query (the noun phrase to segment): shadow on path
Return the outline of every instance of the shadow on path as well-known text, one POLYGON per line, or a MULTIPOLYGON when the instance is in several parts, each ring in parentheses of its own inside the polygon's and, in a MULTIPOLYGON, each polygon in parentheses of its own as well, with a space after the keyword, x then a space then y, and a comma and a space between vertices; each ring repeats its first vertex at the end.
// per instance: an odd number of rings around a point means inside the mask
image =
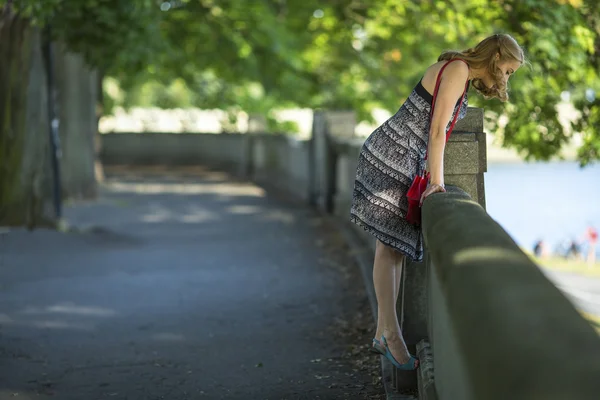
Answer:
POLYGON ((0 236, 0 399, 60 399, 68 400, 115 399, 377 399, 385 397, 379 379, 379 359, 365 352, 371 336, 372 319, 360 275, 342 239, 330 222, 297 203, 270 195, 255 185, 235 181, 224 174, 196 168, 173 176, 173 171, 119 171, 108 176, 97 201, 68 205, 65 216, 75 229, 69 232, 12 230, 0 236))

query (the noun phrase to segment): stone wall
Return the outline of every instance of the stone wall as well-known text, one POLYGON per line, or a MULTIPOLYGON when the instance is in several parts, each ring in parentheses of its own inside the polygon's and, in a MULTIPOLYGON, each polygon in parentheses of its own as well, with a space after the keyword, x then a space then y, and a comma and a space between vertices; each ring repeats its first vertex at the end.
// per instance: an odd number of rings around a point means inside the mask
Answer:
POLYGON ((261 183, 292 193, 300 199, 308 201, 310 194, 310 179, 309 156, 310 141, 296 139, 292 136, 256 133, 242 134, 204 134, 200 133, 186 134, 162 133, 115 133, 102 135, 102 149, 100 155, 104 165, 168 165, 172 166, 193 165, 202 165, 229 171, 241 176, 248 177, 261 183))
POLYGON ((111 134, 102 134, 101 139, 102 144, 100 155, 102 163, 106 165, 208 165, 229 170, 235 170, 240 167, 244 159, 243 154, 245 143, 244 135, 238 134, 184 134, 162 133, 115 133, 111 134))
POLYGON ((268 135, 251 135, 252 166, 252 178, 260 183, 267 184, 292 194, 297 198, 305 202, 309 202, 311 181, 310 178, 309 158, 310 140, 298 140, 292 137, 268 135))

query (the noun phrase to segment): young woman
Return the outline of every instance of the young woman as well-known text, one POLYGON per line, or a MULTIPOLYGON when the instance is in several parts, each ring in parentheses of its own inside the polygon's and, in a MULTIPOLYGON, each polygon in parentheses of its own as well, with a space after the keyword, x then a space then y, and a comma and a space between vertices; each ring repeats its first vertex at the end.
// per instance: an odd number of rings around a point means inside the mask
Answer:
POLYGON ((402 369, 417 369, 419 360, 409 354, 401 333, 396 311, 396 306, 403 263, 406 257, 417 262, 423 259, 422 229, 408 222, 406 216, 408 205, 406 194, 415 176, 425 169, 426 153, 430 180, 421 200, 436 192, 445 192, 444 183, 443 158, 446 136, 452 120, 464 118, 467 110, 467 90, 471 86, 486 98, 497 98, 504 102, 508 99, 507 90, 508 79, 524 63, 524 51, 513 38, 506 34, 496 34, 485 39, 474 47, 463 51, 449 51, 442 53, 437 62, 429 67, 406 101, 394 115, 374 131, 366 140, 359 157, 350 219, 377 238, 373 272, 374 283, 378 306, 377 326, 372 350, 386 356, 395 367, 402 369), (430 112, 438 78, 439 86, 436 94, 433 116, 430 112))

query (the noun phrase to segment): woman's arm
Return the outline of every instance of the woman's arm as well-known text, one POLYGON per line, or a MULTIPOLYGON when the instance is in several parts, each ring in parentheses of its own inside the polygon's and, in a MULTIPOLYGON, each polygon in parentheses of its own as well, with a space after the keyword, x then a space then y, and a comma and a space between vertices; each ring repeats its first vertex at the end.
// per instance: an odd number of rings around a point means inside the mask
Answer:
POLYGON ((462 96, 469 73, 468 66, 462 62, 452 62, 443 72, 436 100, 429 133, 428 156, 429 170, 431 175, 430 180, 431 184, 444 185, 444 180, 443 161, 445 144, 446 128, 449 122, 458 99, 462 96))

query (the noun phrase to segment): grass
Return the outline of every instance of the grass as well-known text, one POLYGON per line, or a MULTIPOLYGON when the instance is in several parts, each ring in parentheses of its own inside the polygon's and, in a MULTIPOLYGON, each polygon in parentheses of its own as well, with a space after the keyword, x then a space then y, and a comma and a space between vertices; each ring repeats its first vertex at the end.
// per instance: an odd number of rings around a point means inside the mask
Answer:
MULTIPOLYGON (((540 266, 552 270, 575 273, 579 275, 593 277, 600 277, 600 261, 590 266, 587 262, 583 261, 567 260, 559 257, 539 258, 534 257, 530 254, 528 255, 540 266)), ((600 336, 600 316, 595 315, 579 310, 577 311, 587 320, 600 336)))
POLYGON ((527 255, 539 266, 547 269, 578 274, 583 276, 600 277, 600 258, 597 258, 596 264, 590 265, 585 261, 566 259, 554 256, 541 258, 534 256, 532 252, 528 249, 521 247, 521 250, 527 255))
POLYGON ((599 335, 600 333, 600 317, 595 315, 591 314, 581 311, 579 311, 582 316, 589 322, 596 331, 599 335))
POLYGON ((591 265, 584 261, 568 260, 559 257, 539 258, 533 257, 533 260, 540 266, 552 270, 575 273, 583 276, 600 277, 600 262, 596 262, 595 264, 591 265))

